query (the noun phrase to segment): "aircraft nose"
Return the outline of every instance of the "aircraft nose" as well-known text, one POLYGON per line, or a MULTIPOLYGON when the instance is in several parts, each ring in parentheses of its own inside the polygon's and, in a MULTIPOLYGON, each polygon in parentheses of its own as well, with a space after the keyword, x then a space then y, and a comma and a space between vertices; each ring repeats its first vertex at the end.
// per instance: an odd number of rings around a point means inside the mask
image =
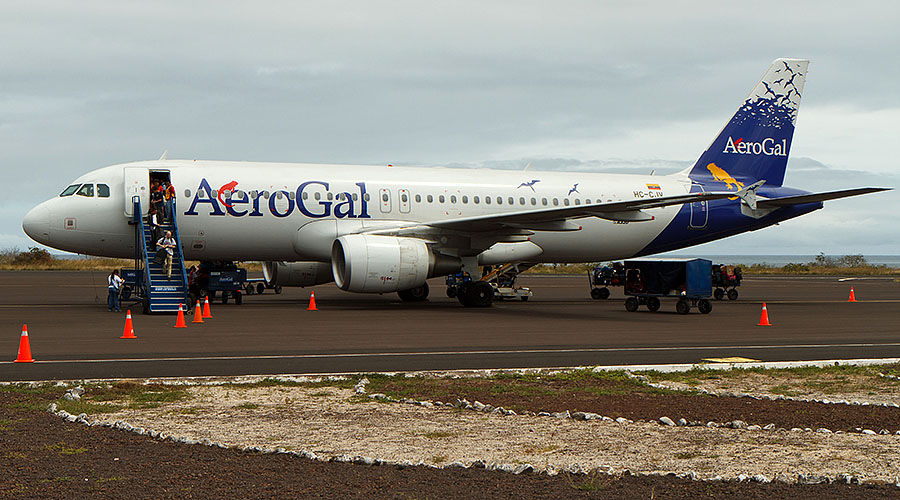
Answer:
POLYGON ((24 232, 31 238, 39 243, 48 244, 50 237, 50 226, 51 214, 50 210, 45 204, 41 204, 29 211, 24 218, 22 225, 24 232))

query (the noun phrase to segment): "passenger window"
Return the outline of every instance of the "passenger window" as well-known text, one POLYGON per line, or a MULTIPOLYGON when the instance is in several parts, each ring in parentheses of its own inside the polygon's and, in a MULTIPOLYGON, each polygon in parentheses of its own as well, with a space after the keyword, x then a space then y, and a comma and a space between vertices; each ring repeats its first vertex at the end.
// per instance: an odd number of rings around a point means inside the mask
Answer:
POLYGON ((416 194, 415 197, 416 204, 417 203, 421 203, 421 201, 422 199, 420 194, 416 194))
POLYGON ((71 185, 66 188, 59 196, 61 197, 70 196, 74 194, 78 189, 80 186, 80 184, 76 185, 71 185))
POLYGON ((330 202, 333 198, 333 194, 330 192, 328 192, 327 194, 327 198, 330 202))
POLYGON ((406 193, 402 193, 404 194, 401 194, 401 201, 404 203, 408 202, 408 197, 406 193))
POLYGON ((491 204, 491 197, 487 196, 486 196, 484 200, 487 205, 491 204))
POLYGON ((474 196, 473 199, 473 203, 475 204, 479 204, 480 200, 479 196, 474 196))
POLYGON ((387 193, 383 193, 382 196, 382 201, 384 202, 388 202, 389 200, 388 194, 387 193))
POLYGON ((575 205, 578 206, 581 204, 581 200, 576 198, 575 201, 575 205))
POLYGON ((570 202, 568 198, 567 198, 563 200, 563 202, 565 206, 569 206, 570 204, 570 202))
POLYGON ((84 184, 77 192, 78 195, 88 197, 94 197, 94 188, 93 184, 84 184))
POLYGON ((287 195, 289 199, 294 200, 296 195, 294 191, 289 191, 287 195))
POLYGON ((98 196, 101 197, 109 197, 110 193, 109 186, 105 184, 97 184, 97 188, 98 196))
POLYGON ((499 205, 503 203, 502 197, 498 196, 496 199, 497 204, 499 205))
POLYGON ((559 204, 559 202, 557 198, 554 198, 553 200, 553 204, 554 206, 558 206, 559 204))
POLYGON ((519 200, 520 205, 524 206, 526 203, 525 199, 524 197, 520 197, 519 200))
POLYGON ((507 200, 507 201, 509 205, 513 205, 514 203, 514 199, 513 197, 509 197, 507 200))
POLYGON ((302 198, 303 200, 307 200, 308 199, 308 195, 309 193, 305 191, 303 191, 302 194, 302 198))
POLYGON ((281 191, 277 191, 276 194, 276 198, 280 200, 283 199, 283 192, 281 191))
POLYGON ((190 198, 191 196, 191 190, 189 189, 185 189, 184 194, 186 198, 190 198))
POLYGON ((537 204, 536 198, 532 197, 530 201, 532 206, 536 206, 537 204))
POLYGON ((320 200, 321 198, 321 193, 317 192, 315 193, 314 194, 314 199, 316 200, 320 200))
POLYGON ((440 203, 444 203, 445 201, 445 196, 443 195, 439 195, 439 199, 438 197, 440 203))
POLYGON ((428 196, 427 194, 427 202, 429 203, 433 203, 433 196, 429 194, 428 196))
POLYGON ((465 195, 463 195, 462 198, 462 202, 463 204, 467 204, 468 202, 468 197, 465 195))
POLYGON ((547 206, 548 205, 548 201, 547 198, 542 198, 542 204, 543 206, 547 206))
POLYGON ((457 201, 457 199, 455 195, 451 195, 450 198, 451 203, 455 204, 457 201))
POLYGON ((352 194, 352 199, 353 201, 357 201, 358 199, 358 195, 355 193, 352 194))
POLYGON ((364 201, 370 201, 371 198, 369 193, 365 193, 364 199, 366 200, 364 201))

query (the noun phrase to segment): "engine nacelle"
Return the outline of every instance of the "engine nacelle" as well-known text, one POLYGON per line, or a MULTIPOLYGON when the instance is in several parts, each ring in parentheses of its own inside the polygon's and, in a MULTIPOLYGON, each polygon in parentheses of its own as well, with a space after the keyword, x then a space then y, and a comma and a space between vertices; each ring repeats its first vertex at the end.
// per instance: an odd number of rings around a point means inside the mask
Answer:
POLYGON ((267 282, 272 285, 292 287, 303 287, 316 285, 330 282, 333 280, 331 271, 331 267, 328 263, 318 262, 270 262, 263 262, 263 275, 267 282))
POLYGON ((332 268, 334 280, 338 287, 347 291, 366 293, 382 293, 406 290, 420 286, 430 277, 444 275, 460 270, 461 264, 458 258, 432 253, 424 241, 413 238, 359 234, 337 237, 332 246, 332 268))

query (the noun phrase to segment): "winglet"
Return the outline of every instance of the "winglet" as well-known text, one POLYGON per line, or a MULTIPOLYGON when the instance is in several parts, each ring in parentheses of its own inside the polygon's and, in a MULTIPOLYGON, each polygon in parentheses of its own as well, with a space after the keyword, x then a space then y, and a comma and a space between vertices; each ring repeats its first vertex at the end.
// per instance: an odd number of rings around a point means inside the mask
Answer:
POLYGON ((162 154, 159 159, 159 161, 166 160, 167 158, 168 150, 165 150, 162 154))
POLYGON ((742 189, 735 194, 740 198, 753 210, 757 210, 757 199, 756 190, 767 182, 765 180, 761 180, 742 189))

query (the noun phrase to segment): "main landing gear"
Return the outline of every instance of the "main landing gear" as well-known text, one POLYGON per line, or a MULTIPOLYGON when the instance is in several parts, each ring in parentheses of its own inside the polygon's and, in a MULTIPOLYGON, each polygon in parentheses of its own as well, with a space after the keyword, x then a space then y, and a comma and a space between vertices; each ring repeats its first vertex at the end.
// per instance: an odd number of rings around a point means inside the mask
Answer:
POLYGON ((427 300, 429 293, 429 287, 427 283, 423 283, 421 286, 406 290, 399 291, 397 292, 400 299, 406 302, 423 302, 427 300))

